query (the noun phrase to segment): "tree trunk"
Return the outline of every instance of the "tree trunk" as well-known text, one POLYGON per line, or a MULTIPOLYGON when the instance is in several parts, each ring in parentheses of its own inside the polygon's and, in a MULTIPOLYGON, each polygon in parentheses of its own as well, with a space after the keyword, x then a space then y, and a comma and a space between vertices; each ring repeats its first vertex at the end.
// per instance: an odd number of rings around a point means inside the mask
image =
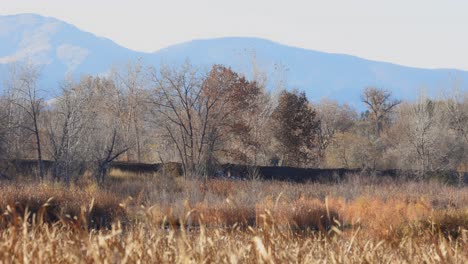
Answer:
POLYGON ((44 167, 42 158, 42 154, 41 145, 40 136, 37 123, 37 120, 34 120, 35 132, 34 130, 35 134, 37 147, 37 153, 39 172, 39 176, 41 181, 45 180, 44 179, 44 167))

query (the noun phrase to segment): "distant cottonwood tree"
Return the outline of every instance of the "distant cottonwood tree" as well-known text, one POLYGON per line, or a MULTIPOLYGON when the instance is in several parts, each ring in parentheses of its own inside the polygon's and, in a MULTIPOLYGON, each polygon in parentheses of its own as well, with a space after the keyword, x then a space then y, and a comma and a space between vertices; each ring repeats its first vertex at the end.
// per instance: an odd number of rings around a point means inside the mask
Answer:
POLYGON ((145 88, 147 85, 146 73, 141 62, 137 61, 136 63, 129 63, 125 69, 113 71, 112 78, 116 86, 116 93, 121 110, 119 118, 122 126, 122 137, 129 149, 125 154, 126 161, 132 161, 143 162, 145 153, 143 145, 145 144, 144 129, 144 113, 145 111, 143 101, 145 88))
POLYGON ((368 109, 370 119, 373 123, 376 135, 379 136, 383 130, 385 125, 388 124, 391 113, 394 111, 395 107, 401 103, 401 101, 392 98, 392 94, 390 91, 374 87, 365 88, 361 96, 361 99, 368 109))
POLYGON ((273 126, 275 129, 274 135, 279 144, 279 151, 284 165, 301 166, 307 166, 316 162, 317 154, 317 135, 320 122, 318 121, 316 111, 311 108, 304 92, 300 93, 296 91, 291 92, 283 91, 280 95, 278 105, 274 111, 272 117, 273 126))
MULTIPOLYGON (((16 64, 10 70, 10 76, 9 89, 12 95, 11 99, 17 110, 17 114, 14 126, 19 130, 23 130, 33 136, 36 147, 36 154, 39 172, 39 177, 42 181, 45 176, 45 172, 43 160, 43 147, 41 135, 41 125, 40 118, 44 109, 45 103, 38 86, 38 82, 40 74, 39 68, 32 64, 16 64)), ((27 141, 23 137, 22 142, 27 141)))
POLYGON ((239 120, 239 114, 251 106, 250 98, 255 95, 255 85, 252 85, 244 79, 229 69, 220 65, 214 65, 207 77, 187 63, 177 69, 164 68, 152 75, 155 88, 150 102, 152 115, 158 125, 164 127, 165 133, 170 139, 177 150, 186 176, 200 173, 213 161, 214 153, 220 149, 227 134, 234 135, 237 129, 244 130, 243 124, 239 120))
POLYGON ((154 70, 152 73, 152 80, 155 87, 149 102, 152 119, 158 126, 163 128, 165 136, 171 141, 176 149, 183 167, 184 172, 186 176, 195 171, 196 165, 201 161, 203 152, 206 146, 206 122, 210 109, 206 107, 208 103, 202 96, 202 74, 195 70, 190 64, 186 63, 178 69, 171 69, 167 67, 163 67, 158 71, 154 70))
POLYGON ((344 133, 351 129, 355 123, 358 116, 356 111, 352 108, 346 104, 340 105, 338 102, 326 99, 322 99, 317 106, 317 111, 320 122, 318 137, 318 141, 320 161, 322 163, 324 162, 326 150, 334 142, 335 138, 338 133, 344 133))
POLYGON ((89 133, 88 129, 95 116, 91 110, 97 108, 91 105, 92 89, 83 82, 77 85, 68 79, 61 85, 62 94, 53 101, 46 113, 45 124, 47 138, 49 142, 48 147, 52 160, 54 161, 52 173, 52 177, 57 181, 64 181, 68 184, 72 178, 84 170, 86 158, 88 153, 86 153, 90 143, 87 137, 89 133))
POLYGON ((203 84, 203 96, 211 103, 207 106, 212 108, 207 125, 207 129, 209 141, 209 153, 212 154, 218 151, 222 151, 235 160, 245 163, 249 161, 249 149, 258 147, 258 143, 252 133, 253 127, 258 124, 251 123, 252 117, 259 108, 258 101, 260 94, 260 90, 256 82, 250 82, 230 69, 221 65, 214 65, 203 84))
POLYGON ((129 147, 124 139, 124 132, 121 115, 125 115, 125 110, 120 99, 119 91, 112 80, 96 77, 98 78, 90 78, 88 81, 91 86, 93 94, 91 100, 91 107, 93 107, 93 118, 89 125, 88 135, 92 160, 94 164, 94 175, 97 182, 102 184, 107 176, 110 168, 110 164, 128 151, 129 147))
POLYGON ((124 154, 130 148, 123 139, 124 129, 121 118, 125 111, 118 90, 113 81, 105 78, 84 76, 78 84, 70 83, 65 83, 62 88, 62 95, 56 98, 50 107, 46 121, 46 131, 49 141, 51 158, 55 161, 53 175, 55 179, 69 181, 73 175, 77 176, 86 167, 91 170, 96 181, 100 186, 104 183, 110 168, 110 164, 124 154))
POLYGON ((397 136, 393 145, 399 166, 404 169, 408 169, 417 172, 419 178, 423 178, 428 176, 428 172, 451 170, 455 169, 460 163, 465 152, 461 139, 455 130, 450 127, 450 120, 444 115, 444 102, 432 100, 422 94, 415 103, 406 103, 399 106, 397 119, 394 125, 394 129, 397 136))
POLYGON ((445 113, 445 117, 449 123, 449 127, 457 132, 458 136, 463 140, 465 144, 468 144, 468 91, 462 92, 455 88, 447 98, 443 102, 445 113))

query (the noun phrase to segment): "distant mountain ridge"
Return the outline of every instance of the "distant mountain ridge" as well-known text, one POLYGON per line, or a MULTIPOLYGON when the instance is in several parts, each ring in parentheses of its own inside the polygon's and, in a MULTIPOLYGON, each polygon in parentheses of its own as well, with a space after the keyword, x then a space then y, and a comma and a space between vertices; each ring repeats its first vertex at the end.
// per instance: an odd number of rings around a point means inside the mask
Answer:
POLYGON ((188 58, 192 64, 207 70, 214 63, 227 65, 251 78, 255 72, 265 73, 268 78, 268 86, 271 88, 284 80, 287 87, 304 90, 312 102, 325 97, 352 104, 359 107, 359 94, 365 86, 377 86, 392 90, 396 97, 413 100, 424 86, 428 95, 436 96, 441 88, 450 88, 456 79, 461 90, 467 90, 468 84, 462 81, 468 79, 468 72, 454 69, 423 69, 403 66, 390 63, 373 61, 348 55, 327 53, 282 45, 268 40, 255 38, 231 37, 191 41, 170 46, 152 53, 137 52, 120 46, 112 41, 80 30, 74 26, 56 19, 32 14, 23 14, 19 15, 0 16, 0 64, 4 65, 15 61, 28 59, 43 66, 42 84, 52 92, 58 81, 63 79, 65 75, 104 74, 114 65, 123 65, 132 60, 141 59, 143 63, 157 67, 162 64, 182 63, 188 58))

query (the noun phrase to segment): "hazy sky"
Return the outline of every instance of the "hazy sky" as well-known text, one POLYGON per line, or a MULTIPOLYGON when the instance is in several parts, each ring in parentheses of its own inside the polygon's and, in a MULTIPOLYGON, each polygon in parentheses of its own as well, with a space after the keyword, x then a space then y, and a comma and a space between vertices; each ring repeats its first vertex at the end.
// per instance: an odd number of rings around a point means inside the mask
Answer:
POLYGON ((55 17, 75 25, 80 29, 109 38, 126 47, 141 51, 154 51, 169 45, 198 38, 209 38, 225 36, 252 36, 270 39, 284 44, 322 51, 351 54, 371 59, 387 61, 412 66, 435 68, 458 68, 468 70, 468 0, 390 0, 386 1, 372 0, 302 0, 287 0, 281 1, 269 0, 175 0, 169 1, 131 0, 0 0, 0 14, 35 13, 55 17))

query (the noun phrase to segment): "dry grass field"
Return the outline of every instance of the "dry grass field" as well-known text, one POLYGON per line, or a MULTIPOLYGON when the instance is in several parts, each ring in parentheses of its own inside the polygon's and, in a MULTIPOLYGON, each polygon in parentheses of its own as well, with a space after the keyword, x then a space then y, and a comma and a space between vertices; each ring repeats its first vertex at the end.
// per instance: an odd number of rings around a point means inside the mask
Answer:
POLYGON ((443 185, 436 182, 398 182, 382 179, 370 179, 353 175, 339 184, 296 184, 283 182, 210 180, 206 182, 163 177, 159 175, 126 175, 114 170, 103 189, 84 182, 69 187, 51 183, 0 182, 0 263, 318 263, 468 263, 468 188, 443 185))

